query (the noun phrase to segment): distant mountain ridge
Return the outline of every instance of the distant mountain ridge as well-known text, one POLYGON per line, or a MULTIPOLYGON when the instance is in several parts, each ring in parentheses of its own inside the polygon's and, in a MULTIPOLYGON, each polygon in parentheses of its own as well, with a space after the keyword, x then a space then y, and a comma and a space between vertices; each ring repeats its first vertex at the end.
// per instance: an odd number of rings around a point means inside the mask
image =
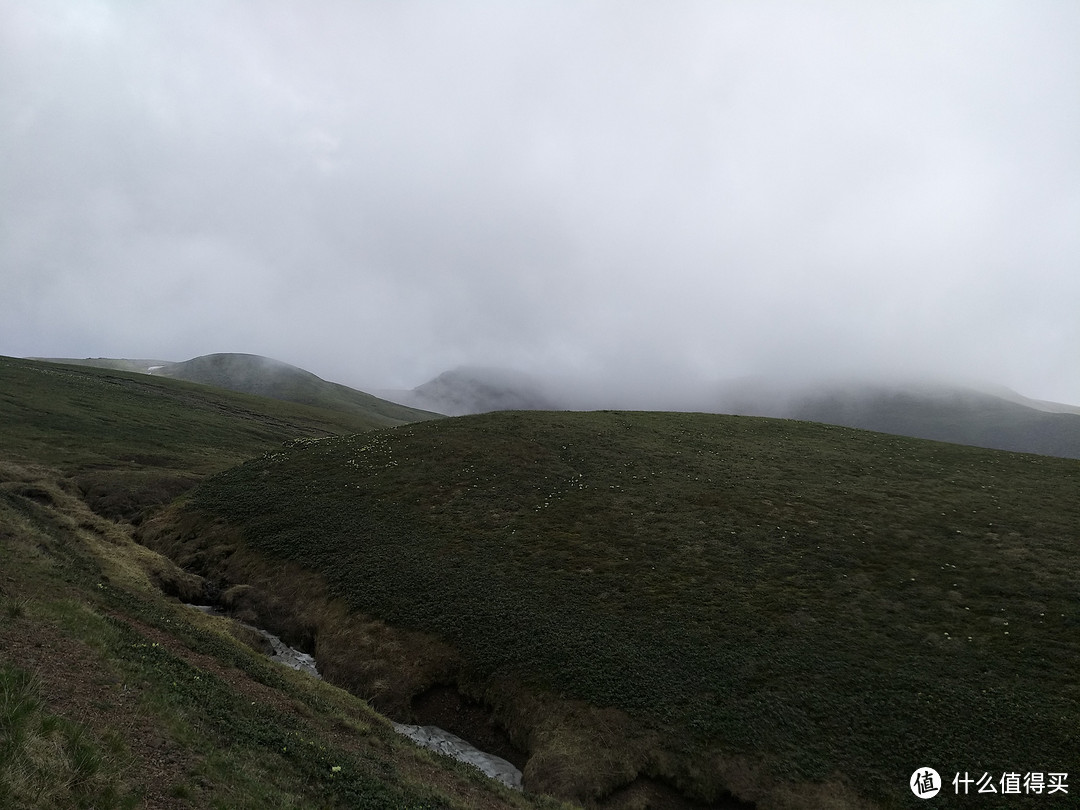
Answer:
MULTIPOLYGON (((654 392, 659 406, 645 404, 641 409, 733 414, 795 419, 987 448, 1080 459, 1080 407, 1030 399, 1003 387, 974 387, 922 382, 886 382, 857 379, 802 383, 763 377, 750 377, 692 390, 654 392)), ((449 371, 408 392, 382 392, 388 399, 453 415, 475 414, 503 410, 585 410, 620 408, 617 403, 607 401, 604 391, 564 388, 548 384, 531 377, 500 369, 467 368, 449 371)))
POLYGON ((76 360, 70 359, 49 359, 50 361, 136 372, 172 378, 238 392, 342 412, 358 412, 379 418, 390 424, 399 424, 433 418, 443 415, 395 403, 349 387, 327 381, 308 371, 281 361, 257 355, 240 353, 215 353, 180 362, 148 360, 128 360, 101 358, 76 360))
POLYGON ((566 410, 566 405, 546 391, 542 383, 526 374, 505 369, 486 367, 461 367, 441 374, 435 378, 411 390, 383 391, 379 393, 388 399, 413 407, 454 416, 509 410, 566 410))
MULTIPOLYGON (((1030 399, 1003 387, 969 387, 939 383, 870 381, 863 379, 793 382, 767 377, 750 377, 711 386, 687 387, 678 393, 656 390, 657 405, 637 404, 633 409, 706 412, 795 419, 987 448, 1080 459, 1080 407, 1030 399)), ((151 374, 342 412, 369 414, 395 425, 444 415, 457 416, 508 410, 573 410, 626 409, 601 386, 560 386, 520 371, 474 366, 454 368, 411 390, 385 390, 370 394, 330 382, 288 363, 252 354, 217 353, 182 362, 112 359, 58 360, 54 361, 151 374)))
POLYGON ((1023 404, 1023 397, 1010 398, 971 388, 936 385, 839 384, 831 387, 796 392, 778 400, 744 400, 738 403, 730 399, 716 410, 749 415, 774 416, 858 428, 892 434, 987 448, 1080 459, 1080 413, 1070 412, 1070 406, 1057 406, 1062 410, 1051 410, 1048 403, 1040 403, 1041 407, 1023 404))

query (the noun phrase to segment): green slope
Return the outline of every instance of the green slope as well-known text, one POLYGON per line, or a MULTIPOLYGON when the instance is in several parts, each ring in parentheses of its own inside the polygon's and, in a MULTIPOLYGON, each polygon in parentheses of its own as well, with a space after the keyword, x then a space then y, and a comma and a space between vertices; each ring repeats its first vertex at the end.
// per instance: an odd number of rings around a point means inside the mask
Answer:
MULTIPOLYGON (((913 768, 930 763, 940 771, 1069 771, 1080 753, 1080 606, 1080 462, 1006 453, 791 421, 695 414, 512 412, 423 423, 360 436, 299 443, 206 480, 172 521, 190 533, 221 519, 241 529, 247 548, 318 571, 353 609, 443 637, 460 652, 470 678, 522 682, 534 690, 617 708, 668 736, 668 755, 698 761, 708 752, 746 755, 774 780, 846 782, 871 799, 901 807, 913 768)), ((709 796, 709 775, 672 765, 690 791, 709 796)))
POLYGON ((352 433, 401 423, 401 419, 378 411, 344 411, 273 400, 174 380, 121 371, 0 357, 0 414, 4 427, 4 451, 48 463, 73 466, 137 464, 148 459, 151 465, 198 471, 215 469, 262 451, 268 445, 296 437, 352 433))
POLYGON ((238 353, 218 353, 198 357, 182 362, 96 358, 79 360, 52 359, 48 362, 132 371, 207 385, 226 390, 300 404, 362 417, 378 424, 398 424, 434 418, 440 414, 403 406, 339 384, 328 382, 305 370, 277 360, 257 355, 238 353))
POLYGON ((96 358, 55 358, 31 357, 25 359, 71 365, 86 366, 147 374, 153 371, 172 364, 172 361, 148 359, 96 358))
POLYGON ((307 371, 273 359, 255 355, 234 353, 221 353, 203 356, 181 363, 167 365, 156 373, 172 377, 266 397, 347 412, 359 412, 372 415, 393 423, 413 422, 433 418, 436 414, 396 404, 342 385, 326 381, 307 371))
POLYGON ((178 603, 207 597, 202 583, 133 540, 130 523, 205 475, 249 456, 276 451, 284 441, 350 433, 386 423, 378 417, 353 415, 221 391, 206 386, 109 370, 0 358, 0 807, 52 810, 59 807, 127 808, 288 807, 410 808, 416 810, 557 807, 556 803, 509 792, 464 766, 424 753, 405 741, 361 699, 270 662, 245 628, 228 619, 206 616, 178 603))
POLYGON ((70 477, 97 509, 110 517, 134 520, 148 508, 167 502, 208 472, 219 470, 295 438, 348 434, 399 423, 398 419, 374 412, 332 410, 237 393, 186 382, 121 371, 0 357, 0 456, 6 460, 54 467, 70 477))

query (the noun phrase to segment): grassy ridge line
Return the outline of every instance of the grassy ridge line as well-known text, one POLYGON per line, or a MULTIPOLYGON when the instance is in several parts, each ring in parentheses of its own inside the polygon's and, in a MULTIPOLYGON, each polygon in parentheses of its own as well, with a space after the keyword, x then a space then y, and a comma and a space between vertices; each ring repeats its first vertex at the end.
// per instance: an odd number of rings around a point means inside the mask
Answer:
POLYGON ((437 414, 419 410, 388 401, 343 385, 329 382, 305 370, 280 361, 256 355, 232 353, 219 353, 198 357, 184 362, 168 364, 155 373, 241 392, 333 410, 376 416, 388 424, 398 424, 436 418, 437 414))
POLYGON ((173 499, 202 476, 227 467, 300 435, 310 437, 355 433, 397 422, 372 414, 331 411, 142 374, 0 357, 0 453, 5 459, 58 469, 71 480, 97 512, 111 518, 137 523, 150 510, 173 499))
POLYGON ((320 408, 375 419, 381 424, 398 424, 435 418, 440 415, 403 406, 339 384, 328 382, 305 370, 280 361, 256 355, 236 353, 218 353, 198 357, 182 362, 114 359, 102 358, 74 359, 40 358, 49 362, 134 372, 206 385, 221 389, 320 408))
POLYGON ((350 414, 231 392, 185 382, 120 371, 0 358, 0 418, 4 419, 3 450, 40 462, 65 465, 118 464, 147 458, 150 465, 204 472, 262 451, 268 445, 293 437, 352 433, 399 423, 374 414, 350 414))
POLYGON ((1080 657, 1080 617, 1075 599, 1080 525, 1080 466, 1075 461, 997 452, 790 421, 688 414, 563 414, 503 413, 415 425, 354 437, 300 443, 211 478, 195 493, 190 507, 242 526, 251 547, 319 571, 355 609, 448 639, 474 669, 488 676, 508 676, 601 706, 615 706, 709 746, 757 754, 790 779, 825 779, 838 773, 878 798, 894 797, 919 759, 957 770, 1066 769, 1079 752, 1080 698, 1074 664, 1080 657))

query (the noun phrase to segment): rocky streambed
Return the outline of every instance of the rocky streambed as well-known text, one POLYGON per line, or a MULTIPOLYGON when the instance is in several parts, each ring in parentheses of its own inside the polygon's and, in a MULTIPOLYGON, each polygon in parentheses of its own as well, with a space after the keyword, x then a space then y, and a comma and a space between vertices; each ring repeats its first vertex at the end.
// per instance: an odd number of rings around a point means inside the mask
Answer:
POLYGON ((421 726, 393 723, 395 730, 408 737, 421 746, 475 767, 491 778, 495 779, 507 786, 518 790, 522 790, 522 773, 511 763, 506 760, 479 750, 466 741, 436 726, 421 726))
MULTIPOLYGON (((239 624, 250 629, 263 637, 269 644, 273 652, 268 655, 271 659, 291 668, 305 672, 318 679, 322 679, 313 657, 287 645, 278 637, 263 629, 234 619, 239 624)), ((196 609, 209 615, 226 616, 224 612, 214 606, 188 604, 187 606, 196 609)))
MULTIPOLYGON (((436 726, 417 726, 393 722, 393 726, 396 731, 423 747, 477 768, 487 776, 515 789, 522 790, 522 772, 509 761, 480 750, 465 740, 436 726)), ((305 672, 315 678, 321 679, 314 657, 286 645, 280 638, 261 628, 241 622, 237 622, 265 637, 272 650, 271 659, 291 668, 305 672)), ((187 606, 211 615, 226 616, 216 606, 190 604, 187 606)))

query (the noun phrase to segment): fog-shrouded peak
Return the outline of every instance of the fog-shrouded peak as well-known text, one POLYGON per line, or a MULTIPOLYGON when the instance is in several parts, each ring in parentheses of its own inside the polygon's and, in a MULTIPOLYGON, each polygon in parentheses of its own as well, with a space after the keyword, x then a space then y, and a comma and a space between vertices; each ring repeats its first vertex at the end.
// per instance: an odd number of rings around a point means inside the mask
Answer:
POLYGON ((291 364, 265 356, 243 353, 213 353, 163 367, 159 371, 179 376, 185 373, 218 374, 232 378, 251 377, 283 376, 288 375, 318 379, 314 374, 291 364))
POLYGON ((698 383, 754 375, 819 379, 847 374, 992 380, 1032 399, 1080 404, 1080 12, 1080 3, 1049 0, 932 3, 644 2, 387 4, 270 2, 127 3, 110 0, 0 1, 0 353, 15 356, 196 357, 231 346, 270 356, 363 390, 410 388, 461 366, 505 367, 599 384, 582 405, 617 396, 622 407, 676 407, 698 383))
POLYGON ((505 410, 559 409, 563 410, 636 409, 718 413, 760 416, 833 424, 895 434, 992 448, 1080 458, 1080 408, 1064 404, 1031 400, 1004 387, 972 381, 960 384, 929 377, 838 376, 816 379, 805 375, 781 376, 754 375, 716 382, 684 381, 674 385, 657 385, 649 392, 641 392, 628 398, 626 390, 610 387, 604 379, 568 381, 566 376, 541 377, 503 369, 463 368, 445 372, 415 389, 380 393, 392 401, 453 415, 505 410))
POLYGON ((381 393, 389 399, 415 407, 452 416, 503 410, 555 410, 567 408, 567 401, 552 395, 550 389, 541 380, 526 373, 505 368, 472 366, 457 368, 443 373, 414 389, 381 393))

